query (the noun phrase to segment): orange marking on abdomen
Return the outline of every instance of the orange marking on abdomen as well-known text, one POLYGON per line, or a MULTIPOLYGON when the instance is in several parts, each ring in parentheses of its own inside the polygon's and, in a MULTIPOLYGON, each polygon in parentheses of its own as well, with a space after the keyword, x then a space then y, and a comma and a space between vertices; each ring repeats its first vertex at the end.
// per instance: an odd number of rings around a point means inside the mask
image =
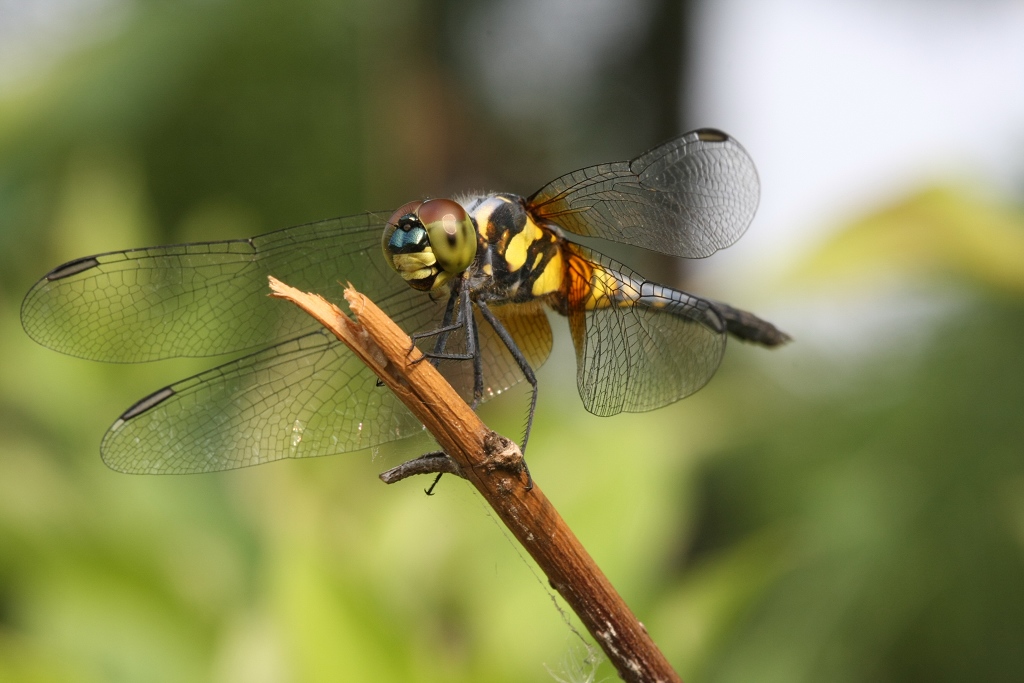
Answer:
POLYGON ((576 254, 569 252, 567 256, 567 286, 563 288, 570 306, 580 310, 597 310, 614 306, 631 306, 641 297, 635 284, 629 278, 625 279, 620 275, 576 254))
POLYGON ((571 251, 566 250, 564 254, 565 258, 565 277, 563 283, 562 291, 570 310, 581 310, 585 308, 585 302, 590 298, 592 290, 591 281, 593 270, 593 265, 590 261, 579 256, 571 251))

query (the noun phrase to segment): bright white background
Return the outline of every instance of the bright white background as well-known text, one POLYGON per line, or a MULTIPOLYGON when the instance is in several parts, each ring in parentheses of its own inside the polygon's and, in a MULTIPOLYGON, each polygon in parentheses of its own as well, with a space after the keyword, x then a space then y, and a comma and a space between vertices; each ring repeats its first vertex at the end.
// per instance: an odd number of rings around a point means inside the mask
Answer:
POLYGON ((1010 196, 1024 188, 1024 2, 1010 0, 983 2, 886 2, 870 0, 721 0, 705 3, 698 20, 691 104, 693 122, 721 127, 739 138, 755 158, 762 180, 762 204, 752 229, 736 246, 713 259, 715 270, 733 271, 738 267, 783 267, 849 218, 934 182, 960 180, 1010 196))

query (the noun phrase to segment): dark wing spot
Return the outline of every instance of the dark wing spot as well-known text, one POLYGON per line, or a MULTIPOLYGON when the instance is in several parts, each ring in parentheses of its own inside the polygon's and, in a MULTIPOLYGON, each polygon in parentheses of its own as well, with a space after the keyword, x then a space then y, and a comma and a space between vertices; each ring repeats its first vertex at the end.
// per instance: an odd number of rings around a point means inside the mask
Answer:
POLYGON ((145 412, 159 404, 175 394, 174 388, 166 387, 140 400, 123 413, 119 419, 120 423, 133 418, 145 412))
POLYGON ((709 128, 703 128, 696 131, 698 138, 703 141, 714 142, 726 142, 730 137, 725 133, 717 129, 709 128))
POLYGON ((57 267, 48 273, 45 277, 46 280, 51 281, 57 280, 68 277, 100 265, 97 259, 92 257, 84 257, 66 263, 57 267))

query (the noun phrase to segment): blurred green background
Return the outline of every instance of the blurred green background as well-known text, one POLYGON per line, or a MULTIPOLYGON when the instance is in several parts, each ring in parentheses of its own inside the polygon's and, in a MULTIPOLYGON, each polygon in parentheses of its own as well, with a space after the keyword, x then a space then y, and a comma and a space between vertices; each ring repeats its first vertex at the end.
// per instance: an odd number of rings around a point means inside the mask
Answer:
MULTIPOLYGON (((532 191, 562 171, 627 157, 695 125, 721 125, 745 142, 743 123, 698 119, 691 99, 705 33, 698 6, 653 0, 616 13, 609 3, 426 2, 50 0, 0 3, 0 61, 0 261, 0 681, 514 681, 585 680, 585 651, 533 564, 518 551, 465 484, 446 477, 433 499, 414 481, 386 488, 375 475, 398 461, 398 453, 279 462, 244 471, 189 477, 131 477, 108 471, 97 456, 100 437, 115 417, 140 396, 213 363, 187 360, 137 366, 107 366, 61 356, 32 344, 18 324, 20 299, 36 279, 59 262, 89 253, 169 242, 241 237, 292 224, 471 190, 532 191)), ((733 344, 715 381, 694 397, 653 413, 602 419, 584 413, 574 389, 574 362, 564 322, 555 321, 556 351, 540 373, 540 407, 530 448, 532 473, 687 681, 1024 681, 1024 215, 1004 183, 1002 191, 955 167, 882 198, 857 194, 806 249, 770 272, 694 268, 641 253, 618 254, 643 272, 758 312, 793 334, 797 342, 774 354, 733 344)), ((524 392, 484 407, 487 422, 510 436, 522 428, 524 392)), ((762 166, 766 203, 777 178, 762 166)), ((834 136, 854 147, 862 142, 838 127, 834 136)), ((1020 157, 1023 137, 1002 143, 1020 157)), ((615 676, 605 662, 596 678, 615 676)))

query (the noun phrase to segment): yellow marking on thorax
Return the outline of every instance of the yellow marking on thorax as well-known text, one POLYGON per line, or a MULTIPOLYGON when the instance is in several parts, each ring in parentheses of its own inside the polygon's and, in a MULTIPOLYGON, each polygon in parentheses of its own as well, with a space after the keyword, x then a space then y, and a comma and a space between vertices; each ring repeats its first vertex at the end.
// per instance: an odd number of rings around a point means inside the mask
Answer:
MULTIPOLYGON (((565 270, 561 249, 556 247, 554 254, 541 273, 535 280, 532 286, 532 295, 539 296, 555 292, 561 289, 565 270)), ((537 263, 541 260, 542 254, 538 254, 537 263)), ((538 265, 535 261, 534 268, 538 265)))
POLYGON ((509 199, 502 197, 491 197, 479 205, 473 212, 473 217, 477 224, 477 229, 487 242, 495 241, 497 235, 491 233, 493 228, 490 218, 494 211, 502 204, 510 203, 509 199))
POLYGON ((510 273, 518 270, 525 264, 529 247, 533 242, 543 236, 543 231, 528 217, 523 229, 509 241, 505 250, 504 257, 510 273))

